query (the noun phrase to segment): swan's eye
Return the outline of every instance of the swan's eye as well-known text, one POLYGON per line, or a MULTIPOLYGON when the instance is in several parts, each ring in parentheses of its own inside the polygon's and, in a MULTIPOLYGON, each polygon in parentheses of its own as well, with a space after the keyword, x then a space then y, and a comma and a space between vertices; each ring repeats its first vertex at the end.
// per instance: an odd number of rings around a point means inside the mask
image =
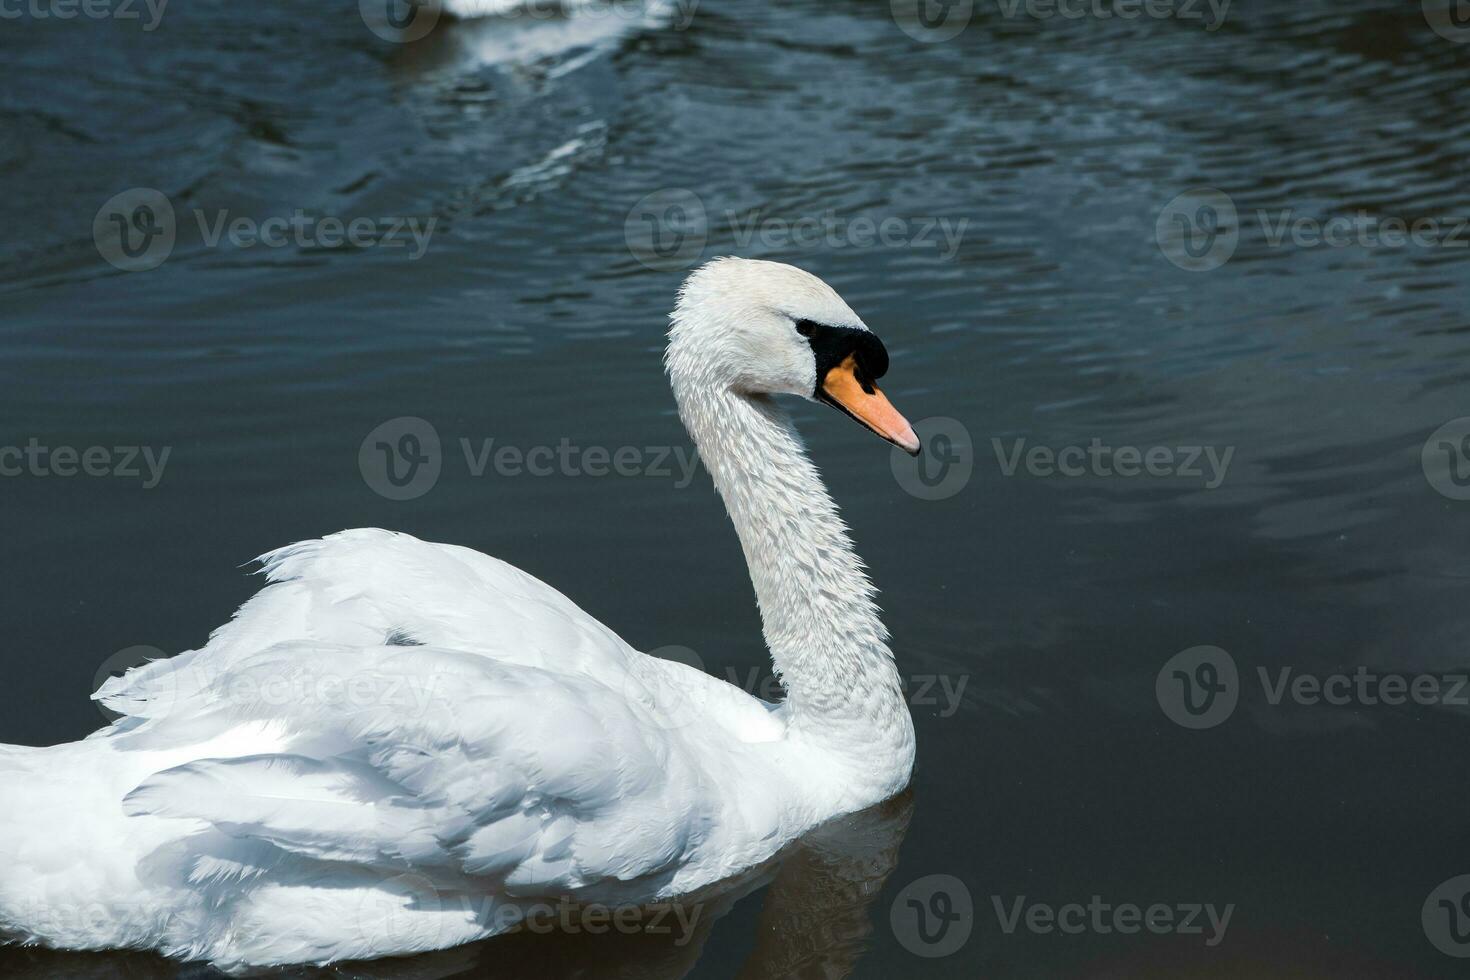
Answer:
POLYGON ((810 337, 816 332, 817 325, 811 321, 803 319, 796 322, 796 330, 803 336, 810 337))

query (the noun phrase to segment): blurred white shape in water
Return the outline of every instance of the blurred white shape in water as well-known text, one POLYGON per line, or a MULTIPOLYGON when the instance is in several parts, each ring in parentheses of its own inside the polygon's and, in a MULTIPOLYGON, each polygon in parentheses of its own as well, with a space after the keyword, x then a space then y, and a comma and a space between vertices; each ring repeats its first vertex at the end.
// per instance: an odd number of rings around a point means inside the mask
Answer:
POLYGON ((564 10, 584 5, 590 0, 505 0, 442 0, 442 10, 456 17, 469 18, 503 15, 522 11, 537 10, 550 11, 556 9, 564 10))
POLYGON ((547 62, 572 55, 549 69, 551 77, 568 74, 592 61, 627 36, 668 22, 679 7, 675 0, 612 0, 444 0, 444 11, 467 21, 443 24, 436 34, 452 49, 458 69, 471 70, 487 65, 513 67, 547 62))

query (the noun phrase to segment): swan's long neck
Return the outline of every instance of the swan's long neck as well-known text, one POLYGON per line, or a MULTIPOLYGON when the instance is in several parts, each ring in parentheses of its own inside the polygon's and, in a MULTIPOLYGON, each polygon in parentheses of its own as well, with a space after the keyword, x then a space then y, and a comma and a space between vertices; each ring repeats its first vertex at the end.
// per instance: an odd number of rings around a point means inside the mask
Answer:
POLYGON ((884 796, 906 785, 913 759, 912 722, 869 581, 836 508, 786 414, 770 399, 688 381, 673 373, 680 412, 723 499, 743 547, 775 669, 787 692, 786 712, 793 732, 849 760, 879 783, 884 796))

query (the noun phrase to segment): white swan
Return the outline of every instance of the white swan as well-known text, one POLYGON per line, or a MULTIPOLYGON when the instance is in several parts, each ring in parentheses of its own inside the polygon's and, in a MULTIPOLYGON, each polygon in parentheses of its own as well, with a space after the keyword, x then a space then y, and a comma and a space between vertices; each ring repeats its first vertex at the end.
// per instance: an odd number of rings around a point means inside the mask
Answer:
POLYGON ((562 895, 581 902, 636 906, 699 891, 764 860, 816 824, 889 798, 908 783, 914 754, 913 727, 864 569, 799 437, 771 395, 794 394, 830 403, 912 453, 918 439, 873 383, 887 368, 885 348, 829 286, 792 266, 725 258, 696 271, 684 285, 670 331, 666 363, 681 415, 724 500, 745 551, 772 657, 788 697, 775 707, 687 666, 639 654, 549 586, 489 556, 379 530, 355 530, 291 546, 263 557, 271 582, 201 649, 131 671, 94 695, 123 718, 84 741, 47 748, 0 747, 0 934, 22 941, 76 949, 143 948, 229 970, 419 953, 486 937, 515 926, 539 900, 562 895))

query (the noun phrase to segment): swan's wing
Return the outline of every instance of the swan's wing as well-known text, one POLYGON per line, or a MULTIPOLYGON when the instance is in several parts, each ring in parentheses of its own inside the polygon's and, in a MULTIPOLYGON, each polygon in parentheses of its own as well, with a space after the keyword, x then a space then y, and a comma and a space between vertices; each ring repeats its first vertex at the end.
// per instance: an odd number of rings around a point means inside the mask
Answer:
MULTIPOLYGON (((280 851, 298 863, 330 862, 378 872, 411 870, 454 888, 458 882, 511 895, 567 894, 603 884, 668 879, 688 860, 717 813, 719 795, 705 774, 723 767, 716 748, 690 728, 670 728, 660 711, 662 675, 651 672, 615 688, 587 678, 431 647, 355 648, 293 642, 245 658, 190 697, 191 703, 155 734, 214 715, 232 726, 261 725, 272 751, 248 756, 194 760, 146 778, 123 802, 129 815, 202 820, 237 841, 269 846, 234 863, 270 860, 272 876, 281 877, 280 851)), ((249 880, 252 871, 232 866, 229 877, 249 880)), ((187 870, 192 879, 212 872, 201 865, 187 870)), ((145 738, 122 735, 119 747, 145 738)))
POLYGON ((139 667, 104 684, 94 697, 114 711, 140 720, 158 717, 243 659, 273 645, 301 640, 350 646, 427 645, 462 650, 504 662, 596 677, 615 684, 636 654, 615 634, 550 586, 506 563, 466 548, 422 542, 406 534, 363 528, 295 544, 261 557, 270 585, 242 606, 231 622, 217 630, 203 648, 139 667))
MULTIPOLYGON (((105 685, 98 696, 126 717, 68 752, 59 780, 32 779, 43 820, 72 813, 79 779, 97 781, 89 799, 107 828, 109 873, 176 896, 186 913, 166 923, 162 949, 224 964, 318 962, 448 946, 508 929, 534 896, 626 905, 683 893, 765 859, 809 815, 782 807, 784 768, 747 743, 778 738, 783 722, 757 700, 692 668, 638 654, 560 594, 514 568, 466 549, 427 544, 383 531, 355 531, 282 549, 264 558, 271 582, 201 649, 145 666, 105 685)), ((32 858, 28 880, 55 878, 49 851, 32 858)), ((76 848, 61 848, 58 865, 76 864, 76 848)))

